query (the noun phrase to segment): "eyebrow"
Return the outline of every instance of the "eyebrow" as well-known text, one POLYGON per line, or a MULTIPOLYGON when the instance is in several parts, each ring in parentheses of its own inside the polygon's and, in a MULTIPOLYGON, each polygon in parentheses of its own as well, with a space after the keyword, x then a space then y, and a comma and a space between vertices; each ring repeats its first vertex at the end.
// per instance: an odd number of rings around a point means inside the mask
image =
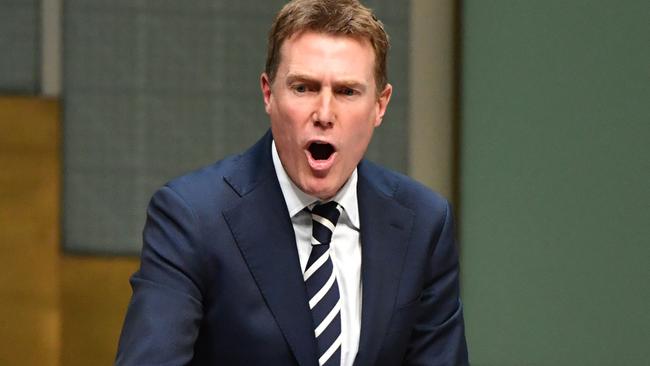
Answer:
POLYGON ((286 77, 286 83, 289 84, 294 83, 292 82, 300 81, 312 83, 318 83, 318 81, 314 78, 304 74, 288 74, 286 77))

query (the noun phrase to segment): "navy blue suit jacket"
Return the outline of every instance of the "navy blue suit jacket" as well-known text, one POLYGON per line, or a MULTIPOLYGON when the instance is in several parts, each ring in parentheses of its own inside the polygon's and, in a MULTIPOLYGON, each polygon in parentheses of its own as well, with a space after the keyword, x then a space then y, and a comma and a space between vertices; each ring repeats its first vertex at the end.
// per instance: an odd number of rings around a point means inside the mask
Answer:
MULTIPOLYGON (((155 193, 148 208, 140 268, 131 278, 133 293, 120 339, 116 365, 293 365, 314 366, 318 364, 311 316, 298 257, 293 229, 272 162, 270 132, 248 151, 172 181, 155 193)), ((362 259, 362 316, 359 349, 355 365, 466 365, 467 355, 458 280, 459 272, 457 251, 454 244, 452 217, 448 202, 413 180, 363 160, 358 167, 358 198, 361 227, 362 259)))

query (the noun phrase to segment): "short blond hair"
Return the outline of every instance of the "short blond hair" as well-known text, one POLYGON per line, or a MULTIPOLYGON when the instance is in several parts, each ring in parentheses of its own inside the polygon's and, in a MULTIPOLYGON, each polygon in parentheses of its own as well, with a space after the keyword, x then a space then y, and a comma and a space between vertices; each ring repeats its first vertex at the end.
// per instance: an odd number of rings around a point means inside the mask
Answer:
POLYGON ((284 6, 277 15, 269 32, 265 70, 271 83, 274 79, 280 63, 280 50, 283 43, 293 35, 307 31, 311 31, 340 36, 347 36, 355 38, 368 40, 373 48, 375 56, 374 75, 378 94, 387 86, 387 54, 390 46, 388 36, 381 21, 376 18, 371 9, 366 7, 356 0, 293 0, 284 6))

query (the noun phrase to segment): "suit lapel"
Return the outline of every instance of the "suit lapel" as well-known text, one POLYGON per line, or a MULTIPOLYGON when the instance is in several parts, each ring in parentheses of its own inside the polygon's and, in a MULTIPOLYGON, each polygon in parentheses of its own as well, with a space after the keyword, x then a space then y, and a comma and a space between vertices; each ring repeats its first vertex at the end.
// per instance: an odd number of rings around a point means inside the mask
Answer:
POLYGON ((317 360, 311 314, 308 307, 307 297, 297 252, 294 233, 283 196, 273 169, 270 153, 270 134, 262 142, 242 158, 241 167, 236 175, 224 178, 242 197, 236 206, 223 212, 225 218, 240 250, 266 302, 294 355, 300 365, 317 365, 317 360))
POLYGON ((400 204, 390 196, 393 192, 388 181, 379 176, 375 176, 370 168, 361 164, 359 171, 360 177, 358 187, 358 194, 361 228, 362 258, 362 284, 363 288, 361 329, 359 347, 355 365, 369 365, 374 364, 395 305, 396 297, 404 259, 413 222, 413 212, 400 204))

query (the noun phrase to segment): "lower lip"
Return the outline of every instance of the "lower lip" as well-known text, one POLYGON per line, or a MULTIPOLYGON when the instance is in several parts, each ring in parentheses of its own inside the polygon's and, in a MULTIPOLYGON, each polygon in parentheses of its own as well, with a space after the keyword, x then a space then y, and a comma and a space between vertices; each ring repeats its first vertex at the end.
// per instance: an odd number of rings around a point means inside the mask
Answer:
POLYGON ((334 163, 335 159, 337 155, 337 152, 332 153, 327 160, 317 160, 313 158, 310 152, 306 149, 305 153, 307 157, 308 164, 313 171, 317 173, 327 173, 334 163))

